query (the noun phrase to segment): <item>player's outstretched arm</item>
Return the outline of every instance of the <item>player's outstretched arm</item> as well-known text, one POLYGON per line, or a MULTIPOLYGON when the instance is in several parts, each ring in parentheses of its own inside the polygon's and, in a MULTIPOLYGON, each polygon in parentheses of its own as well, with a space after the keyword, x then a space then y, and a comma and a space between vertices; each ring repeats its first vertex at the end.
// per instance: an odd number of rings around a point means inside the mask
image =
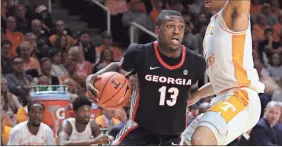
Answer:
POLYGON ((200 88, 194 93, 191 96, 188 100, 188 106, 192 105, 199 101, 202 98, 207 97, 213 95, 214 95, 214 91, 210 82, 206 84, 200 88))
POLYGON ((250 0, 229 0, 223 10, 222 15, 225 22, 229 30, 230 29, 231 31, 238 32, 243 31, 247 29, 249 24, 249 15, 251 3, 250 0))
POLYGON ((108 136, 101 134, 93 139, 86 140, 80 141, 70 141, 69 139, 73 128, 72 128, 70 123, 66 120, 65 119, 59 128, 58 132, 59 144, 59 145, 68 146, 87 146, 95 144, 101 145, 99 144, 108 144, 110 140, 108 136))

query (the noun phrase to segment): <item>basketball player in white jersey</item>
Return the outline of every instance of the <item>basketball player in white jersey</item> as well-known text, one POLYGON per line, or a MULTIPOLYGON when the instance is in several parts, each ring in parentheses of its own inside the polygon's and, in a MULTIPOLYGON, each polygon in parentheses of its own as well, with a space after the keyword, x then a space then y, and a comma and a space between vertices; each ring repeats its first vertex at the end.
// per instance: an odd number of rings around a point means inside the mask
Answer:
POLYGON ((77 98, 76 98, 73 103, 73 108, 75 116, 75 118, 70 118, 63 121, 57 133, 59 138, 59 143, 60 145, 69 146, 86 146, 96 144, 105 144, 109 143, 109 139, 110 138, 105 135, 100 135, 100 129, 98 125, 96 124, 95 120, 90 119, 91 115, 91 107, 92 103, 89 101, 87 97, 81 96, 77 98))
POLYGON ((28 106, 28 115, 29 119, 28 120, 18 124, 12 128, 8 143, 7 145, 24 145, 33 146, 52 145, 56 145, 55 142, 54 134, 50 127, 42 122, 44 114, 45 106, 39 103, 30 103, 28 106))
POLYGON ((259 82, 258 74, 254 67, 252 55, 252 42, 250 22, 250 16, 249 12, 251 3, 250 0, 205 0, 205 6, 211 9, 215 14, 211 19, 210 23, 207 28, 203 44, 203 54, 207 63, 207 67, 206 71, 209 77, 210 82, 200 88, 196 93, 191 96, 188 103, 191 105, 195 103, 200 99, 207 96, 216 95, 216 97, 211 100, 211 108, 205 113, 197 117, 185 130, 182 135, 182 144, 187 145, 226 145, 253 127, 258 122, 260 114, 261 106, 258 94, 264 92, 264 85, 259 82))

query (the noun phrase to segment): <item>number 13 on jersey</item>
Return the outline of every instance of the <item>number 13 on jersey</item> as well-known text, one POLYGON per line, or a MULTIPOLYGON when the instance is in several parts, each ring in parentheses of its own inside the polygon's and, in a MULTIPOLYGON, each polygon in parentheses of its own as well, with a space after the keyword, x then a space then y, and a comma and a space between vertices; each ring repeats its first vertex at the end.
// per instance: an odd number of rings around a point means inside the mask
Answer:
POLYGON ((163 87, 159 88, 160 95, 160 99, 159 104, 160 106, 164 106, 165 104, 171 107, 175 105, 177 101, 177 99, 179 92, 178 88, 173 87, 169 88, 166 87, 168 86, 161 86, 163 87), (170 95, 169 98, 166 98, 167 93, 171 94, 170 95))

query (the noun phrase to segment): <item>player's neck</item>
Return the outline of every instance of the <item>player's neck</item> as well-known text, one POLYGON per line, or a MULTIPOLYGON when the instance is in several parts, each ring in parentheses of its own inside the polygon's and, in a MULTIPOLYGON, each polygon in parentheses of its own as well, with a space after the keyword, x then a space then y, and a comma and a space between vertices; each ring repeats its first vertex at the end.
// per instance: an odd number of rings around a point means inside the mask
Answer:
POLYGON ((75 126, 77 131, 80 132, 84 131, 87 125, 87 124, 80 123, 79 121, 75 120, 75 126))
POLYGON ((34 135, 37 135, 38 131, 39 131, 40 125, 39 126, 35 126, 28 122, 27 124, 29 132, 34 135))
POLYGON ((158 47, 158 51, 162 54, 167 57, 176 58, 180 56, 181 54, 181 50, 182 52, 181 47, 177 50, 173 50, 168 47, 164 46, 166 45, 161 45, 159 42, 158 47))

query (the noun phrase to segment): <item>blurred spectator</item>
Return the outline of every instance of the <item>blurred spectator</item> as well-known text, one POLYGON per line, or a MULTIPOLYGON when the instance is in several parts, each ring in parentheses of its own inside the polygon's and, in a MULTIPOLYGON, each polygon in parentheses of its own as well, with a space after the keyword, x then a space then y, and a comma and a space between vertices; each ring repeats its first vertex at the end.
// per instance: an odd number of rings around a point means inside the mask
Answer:
MULTIPOLYGON (((196 26, 200 26, 205 25, 207 26, 209 22, 209 21, 206 14, 202 12, 200 12, 200 14, 199 12, 197 16, 196 14, 194 25, 196 26)), ((201 27, 197 28, 195 28, 194 32, 197 33, 199 33, 201 31, 201 27)))
POLYGON ((73 80, 69 79, 65 79, 62 84, 63 85, 67 85, 68 87, 68 91, 71 95, 70 100, 72 102, 78 97, 77 92, 76 85, 75 87, 75 82, 73 80))
POLYGON ((36 69, 40 76, 41 72, 40 67, 40 65, 37 59, 31 56, 33 49, 33 47, 29 42, 25 41, 21 43, 18 49, 19 49, 19 53, 18 53, 23 60, 23 65, 24 71, 26 71, 32 69, 36 69))
POLYGON ((264 39, 263 41, 259 43, 259 49, 260 55, 261 57, 263 53, 266 53, 267 57, 270 57, 271 54, 276 52, 277 53, 282 53, 282 50, 277 50, 279 46, 278 42, 275 42, 273 38, 273 29, 269 28, 268 28, 266 29, 265 30, 264 35, 264 39))
POLYGON ((3 109, 3 110, 7 112, 10 111, 12 112, 10 113, 16 114, 19 108, 23 106, 19 103, 19 101, 18 99, 14 94, 10 93, 10 92, 7 86, 7 82, 6 79, 2 78, 1 81, 1 98, 4 98, 0 100, 4 102, 3 109))
POLYGON ((77 61, 73 59, 70 56, 66 61, 64 65, 65 69, 69 72, 68 73, 60 77, 59 78, 60 83, 63 83, 64 80, 69 79, 73 80, 73 81, 75 84, 76 90, 77 88, 78 95, 84 95, 85 90, 84 86, 85 88, 85 79, 86 77, 79 76, 77 73, 77 61))
POLYGON ((43 104, 37 103, 32 103, 28 105, 28 115, 29 119, 27 121, 17 124, 16 126, 12 128, 10 137, 8 143, 8 145, 55 145, 55 140, 53 132, 50 127, 42 122, 44 116, 44 112, 45 108, 43 104))
POLYGON ((281 76, 278 82, 279 88, 279 89, 275 91, 274 92, 271 99, 273 101, 282 102, 282 78, 281 76))
POLYGON ((268 66, 267 69, 270 75, 274 80, 278 81, 280 78, 281 76, 282 78, 282 69, 281 62, 282 64, 281 59, 281 54, 275 53, 273 53, 271 57, 270 64, 269 68, 268 66))
POLYGON ((100 60, 98 62, 94 67, 94 72, 96 72, 100 70, 108 65, 113 62, 114 62, 113 57, 113 51, 112 51, 108 49, 104 49, 101 54, 100 60))
POLYGON ((75 47, 71 47, 69 51, 69 55, 71 58, 76 60, 77 62, 77 74, 81 75, 82 76, 87 76, 91 74, 92 72, 92 66, 90 62, 86 61, 85 61, 83 52, 82 48, 79 47, 81 46, 73 46, 75 47))
POLYGON ((70 44, 67 39, 67 36, 65 35, 60 35, 62 36, 57 36, 56 40, 55 41, 54 47, 57 49, 59 49, 62 53, 62 62, 63 64, 68 57, 68 52, 70 48, 71 45, 70 44))
POLYGON ((60 77, 68 73, 63 64, 61 63, 63 63, 62 60, 62 53, 59 49, 53 48, 55 49, 51 49, 48 54, 49 58, 50 58, 52 63, 52 67, 51 74, 56 77, 60 77))
POLYGON ((12 128, 11 127, 4 124, 3 123, 3 119, 4 121, 3 116, 4 112, 2 110, 1 112, 2 116, 1 121, 1 146, 6 146, 8 142, 10 135, 11 130, 12 128))
MULTIPOLYGON (((132 0, 129 5, 129 11, 124 13, 122 17, 122 21, 123 25, 125 28, 129 28, 131 23, 134 22, 135 22, 144 27, 150 30, 152 30, 154 29, 154 25, 153 21, 142 8, 142 5, 145 5, 139 0, 132 0)), ((139 37, 142 33, 139 29, 135 29, 134 34, 134 41, 138 43, 139 37)))
POLYGON ((271 96, 272 95, 274 91, 279 89, 279 87, 274 80, 270 77, 268 72, 265 72, 266 70, 262 64, 259 60, 255 60, 257 61, 254 61, 254 66, 258 73, 260 81, 261 82, 265 85, 265 89, 264 93, 268 96, 271 96))
POLYGON ((271 10, 274 15, 274 16, 278 18, 280 11, 281 13, 281 9, 280 6, 279 8, 280 4, 279 0, 270 0, 270 2, 271 10))
POLYGON ((282 11, 281 11, 278 17, 278 23, 274 24, 273 28, 274 32, 274 39, 278 41, 280 40, 280 42, 282 37, 280 37, 282 33, 282 11))
POLYGON ((6 14, 8 6, 8 0, 1 0, 1 28, 6 28, 6 24, 7 14, 6 14))
POLYGON ((261 9, 261 13, 266 16, 268 24, 268 25, 273 26, 277 21, 276 17, 273 13, 269 4, 268 3, 264 3, 261 9))
POLYGON ((23 64, 23 60, 22 58, 17 56, 13 58, 12 63, 13 72, 12 73, 7 75, 6 77, 9 91, 14 94, 18 97, 20 102, 22 105, 26 105, 30 100, 29 92, 31 89, 33 82, 32 77, 24 73, 23 64))
POLYGON ((198 43, 199 50, 199 54, 200 52, 202 55, 203 49, 203 41, 207 27, 207 25, 206 24, 202 24, 198 27, 201 28, 199 30, 199 34, 198 32, 195 36, 196 38, 196 42, 198 43))
POLYGON ((113 47, 112 35, 110 33, 106 32, 105 31, 102 35, 103 41, 102 40, 102 45, 98 47, 97 46, 97 51, 99 54, 97 60, 98 61, 102 60, 100 59, 102 55, 101 55, 103 51, 104 50, 108 50, 112 51, 113 55, 113 60, 115 61, 119 61, 122 57, 122 53, 120 49, 114 46, 113 47))
POLYGON ((186 24, 185 28, 185 32, 183 40, 183 45, 188 48, 192 50, 196 53, 200 53, 198 45, 196 38, 197 37, 193 34, 192 33, 192 27, 194 27, 190 25, 194 25, 190 22, 185 22, 186 24))
POLYGON ((36 59, 38 59, 38 57, 36 53, 38 52, 37 45, 37 39, 35 35, 36 34, 34 34, 30 32, 28 33, 26 33, 25 36, 25 41, 29 42, 32 46, 33 49, 31 55, 33 57, 36 59))
POLYGON ((259 2, 259 0, 251 0, 251 6, 250 11, 251 17, 254 16, 256 16, 259 11, 260 11, 262 6, 259 2))
POLYGON ((265 39, 264 36, 265 29, 270 28, 268 24, 268 21, 266 16, 262 14, 258 14, 256 18, 256 21, 257 23, 253 25, 253 33, 256 40, 259 41, 259 42, 264 40, 265 39))
POLYGON ((101 128, 105 128, 110 129, 115 126, 119 124, 121 122, 118 119, 114 118, 115 112, 114 110, 109 110, 103 109, 102 112, 103 110, 103 115, 100 116, 96 118, 96 122, 101 128))
POLYGON ((10 51, 12 47, 12 43, 11 42, 7 40, 3 40, 2 42, 1 40, 1 62, 2 72, 4 75, 8 74, 12 72, 12 60, 10 56, 9 55, 9 51, 10 51))
POLYGON ((40 20, 36 19, 33 19, 31 25, 31 31, 36 37, 36 42, 37 46, 35 50, 36 52, 36 56, 40 59, 47 56, 49 49, 50 51, 49 38, 49 34, 48 30, 42 27, 42 24, 40 20))
POLYGON ((16 119, 17 123, 20 123, 25 121, 28 120, 27 112, 28 113, 27 105, 24 105, 26 106, 21 106, 23 107, 19 108, 17 113, 16 114, 16 119))
POLYGON ((57 20, 56 23, 55 34, 51 35, 49 39, 50 43, 54 46, 55 46, 55 43, 58 36, 61 36, 66 35, 67 39, 67 41, 70 45, 74 45, 76 42, 72 36, 71 37, 71 33, 69 29, 68 31, 65 27, 65 25, 64 21, 60 20, 57 20))
POLYGON ((105 0, 105 6, 110 10, 111 14, 112 15, 116 15, 120 13, 123 13, 128 11, 128 9, 127 5, 126 0, 105 0))
POLYGON ((97 57, 99 53, 97 53, 97 51, 94 45, 91 43, 90 38, 90 33, 86 31, 81 31, 78 36, 78 43, 76 45, 80 46, 82 49, 84 54, 85 60, 86 60, 92 63, 93 64, 97 63, 97 61, 98 57, 97 57))
POLYGON ((201 11, 201 8, 204 3, 204 0, 194 0, 194 3, 192 5, 188 5, 188 7, 189 13, 190 13, 195 16, 196 15, 201 11))
POLYGON ((16 31, 17 23, 16 19, 14 18, 16 17, 10 16, 7 18, 6 25, 6 39, 10 41, 12 43, 12 47, 10 51, 10 55, 11 57, 15 57, 17 55, 16 50, 16 49, 24 40, 24 35, 20 32, 16 31))
POLYGON ((38 6, 35 10, 35 11, 39 16, 38 15, 39 19, 43 22, 42 23, 43 28, 48 29, 46 30, 50 31, 50 29, 54 26, 50 15, 47 10, 47 7, 43 5, 38 6))
POLYGON ((120 108, 122 109, 116 110, 116 115, 121 122, 117 125, 113 127, 113 128, 109 130, 109 135, 113 136, 115 139, 116 137, 121 130, 126 124, 128 120, 128 113, 125 113, 127 112, 123 109, 125 108, 120 108))
POLYGON ((261 145, 265 146, 274 145, 282 145, 282 126, 278 121, 281 113, 281 109, 280 104, 274 101, 272 101, 268 103, 264 113, 264 117, 260 119, 257 125, 253 128, 251 132, 249 141, 249 145, 261 145))
POLYGON ((163 4, 162 0, 151 0, 151 3, 153 7, 153 9, 150 13, 150 16, 154 23, 156 23, 157 19, 158 16, 163 8, 163 4))
POLYGON ((18 4, 17 6, 16 4, 15 10, 15 14, 14 14, 17 20, 17 29, 18 31, 23 33, 23 34, 27 33, 29 29, 30 21, 27 17, 26 12, 26 7, 24 5, 20 4, 18 4))
POLYGON ((45 85, 59 85, 59 81, 58 77, 53 76, 51 73, 52 67, 51 60, 49 58, 45 57, 46 58, 42 58, 40 62, 40 64, 42 72, 42 76, 45 77, 45 78, 48 82, 49 83, 45 85))

